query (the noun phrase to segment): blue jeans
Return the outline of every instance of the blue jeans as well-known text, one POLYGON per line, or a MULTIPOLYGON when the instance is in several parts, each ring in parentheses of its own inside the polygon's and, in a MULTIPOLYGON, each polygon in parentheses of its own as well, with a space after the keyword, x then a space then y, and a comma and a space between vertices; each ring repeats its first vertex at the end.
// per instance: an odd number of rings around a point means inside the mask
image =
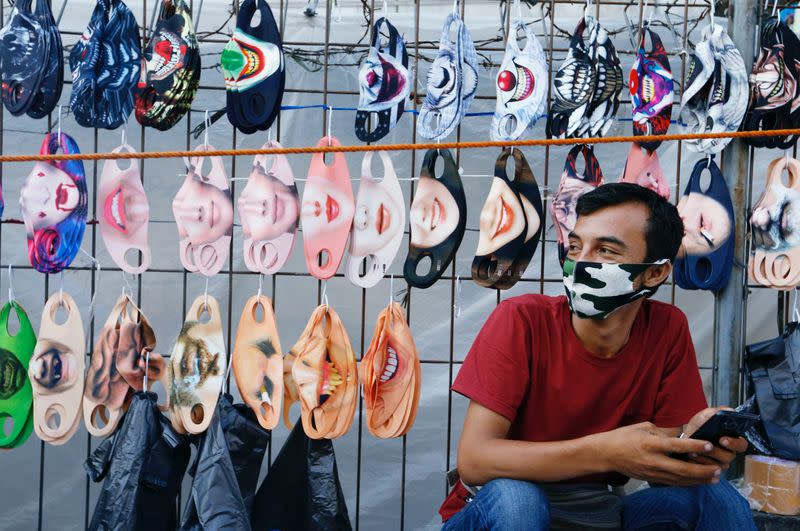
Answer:
MULTIPOLYGON (((623 497, 622 502, 623 530, 664 531, 668 530, 737 531, 751 531, 756 530, 748 503, 728 482, 723 480, 719 484, 690 487, 662 487, 645 489, 623 497)), ((472 501, 444 525, 443 530, 484 530, 501 531, 548 530, 550 522, 550 511, 548 498, 541 488, 530 482, 506 479, 496 479, 484 486, 472 501)))

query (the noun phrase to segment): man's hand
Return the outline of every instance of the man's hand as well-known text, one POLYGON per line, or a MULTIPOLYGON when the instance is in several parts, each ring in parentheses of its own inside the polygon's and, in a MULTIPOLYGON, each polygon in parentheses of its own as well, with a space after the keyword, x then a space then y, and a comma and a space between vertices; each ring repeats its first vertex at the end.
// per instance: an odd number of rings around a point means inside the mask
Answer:
POLYGON ((652 423, 646 422, 595 435, 603 446, 609 460, 610 468, 633 478, 664 485, 677 486, 688 486, 701 484, 718 483, 722 467, 717 463, 691 463, 672 458, 669 454, 675 453, 711 455, 714 450, 711 442, 666 436, 652 423))
MULTIPOLYGON (((723 470, 727 470, 737 454, 746 451, 748 444, 746 440, 742 438, 738 438, 722 437, 717 445, 714 446, 711 452, 697 453, 689 453, 689 460, 695 463, 720 466, 723 470)), ((718 407, 714 408, 707 408, 697 413, 689 422, 684 429, 685 437, 689 437, 695 432, 709 419, 718 411, 723 410, 732 410, 731 408, 725 407, 718 407)))

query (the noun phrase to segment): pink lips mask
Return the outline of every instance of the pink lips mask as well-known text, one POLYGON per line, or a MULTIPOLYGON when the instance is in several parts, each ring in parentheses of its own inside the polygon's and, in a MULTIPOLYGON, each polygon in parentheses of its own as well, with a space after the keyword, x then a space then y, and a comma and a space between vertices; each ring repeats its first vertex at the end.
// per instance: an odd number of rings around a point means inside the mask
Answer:
POLYGON ((390 158, 386 152, 379 151, 384 170, 382 180, 373 178, 371 168, 372 152, 367 152, 364 156, 350 242, 349 255, 344 273, 352 283, 363 288, 373 287, 385 274, 397 253, 403 237, 405 222, 405 214, 403 194, 390 158), (362 265, 366 261, 365 274, 361 275, 362 265))
MULTIPOLYGON (((249 270, 263 274, 274 274, 285 264, 293 249, 297 232, 300 208, 300 202, 292 170, 285 155, 271 155, 271 163, 265 155, 259 155, 255 157, 253 168, 247 183, 238 200, 237 206, 243 230, 244 262, 249 270)), ((278 142, 271 141, 261 148, 282 148, 278 142)))
MULTIPOLYGON (((149 207, 144 188, 140 179, 138 160, 129 158, 130 164, 127 169, 121 169, 116 160, 109 160, 104 164, 98 188, 101 213, 99 220, 100 231, 107 250, 116 264, 124 271, 131 274, 142 274, 151 264, 151 252, 148 242, 149 207), (141 253, 141 262, 138 266, 130 264, 127 260, 133 257, 126 254, 132 249, 137 250, 141 253)), ((131 146, 125 144, 112 151, 116 153, 123 151, 136 152, 131 146)))
POLYGON ((649 151, 635 143, 632 143, 629 153, 621 182, 633 183, 652 190, 666 199, 670 198, 670 190, 663 173, 656 151, 649 151))
MULTIPOLYGON (((354 201, 349 172, 344 155, 340 153, 328 154, 333 156, 333 163, 329 165, 325 164, 322 153, 316 153, 312 158, 301 205, 301 221, 303 230, 304 250, 307 268, 314 277, 324 280, 332 277, 336 272, 344 254, 354 214, 354 201)), ((318 143, 317 147, 341 145, 335 137, 324 137, 318 143)))
MULTIPOLYGON (((207 276, 212 276, 219 272, 228 258, 233 222, 233 207, 227 178, 221 157, 207 157, 200 155, 191 158, 185 181, 173 201, 173 211, 180 237, 180 256, 183 266, 190 272, 199 272, 207 276), (207 174, 203 174, 203 166, 207 158, 211 160, 211 171, 207 174)), ((194 150, 200 153, 215 149, 211 146, 203 144, 194 150)))

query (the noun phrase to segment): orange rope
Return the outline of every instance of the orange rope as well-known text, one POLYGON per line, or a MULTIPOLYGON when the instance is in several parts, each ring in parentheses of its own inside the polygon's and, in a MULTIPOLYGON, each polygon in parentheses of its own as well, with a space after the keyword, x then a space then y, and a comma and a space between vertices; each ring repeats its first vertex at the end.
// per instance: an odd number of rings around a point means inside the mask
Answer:
MULTIPOLYGON (((600 144, 661 141, 693 140, 723 138, 743 138, 785 136, 800 136, 800 129, 782 129, 776 130, 694 134, 673 134, 653 136, 614 136, 594 138, 536 139, 512 141, 450 142, 433 143, 342 146, 287 147, 268 149, 238 149, 212 150, 201 152, 203 156, 251 156, 265 154, 300 154, 342 152, 391 151, 443 149, 503 148, 507 147, 544 146, 558 146, 584 144, 600 144)), ((76 154, 0 155, 0 163, 79 160, 144 159, 154 159, 188 157, 198 156, 198 151, 156 151, 154 152, 82 153, 76 154)))

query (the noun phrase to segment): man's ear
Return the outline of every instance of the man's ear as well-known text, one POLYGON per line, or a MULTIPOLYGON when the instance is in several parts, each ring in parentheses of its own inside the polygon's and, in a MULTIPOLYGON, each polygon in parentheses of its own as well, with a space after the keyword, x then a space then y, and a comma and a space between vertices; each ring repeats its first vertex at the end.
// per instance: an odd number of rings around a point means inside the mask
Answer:
POLYGON ((671 275, 673 266, 671 260, 664 263, 650 266, 642 275, 642 282, 644 286, 651 288, 657 287, 665 281, 671 275))

